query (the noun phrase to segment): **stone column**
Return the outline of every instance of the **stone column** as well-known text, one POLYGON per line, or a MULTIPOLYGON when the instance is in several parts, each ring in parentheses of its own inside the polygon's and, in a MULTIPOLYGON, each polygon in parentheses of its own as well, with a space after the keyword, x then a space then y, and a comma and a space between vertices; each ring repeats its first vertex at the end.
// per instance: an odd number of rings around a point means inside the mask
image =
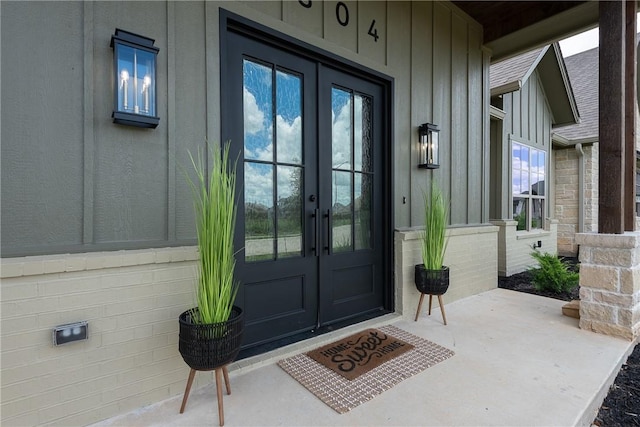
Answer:
POLYGON ((580 233, 576 235, 576 241, 580 246, 580 328, 604 334, 611 335, 633 340, 639 336, 640 328, 640 232, 628 232, 623 234, 604 234, 580 233))

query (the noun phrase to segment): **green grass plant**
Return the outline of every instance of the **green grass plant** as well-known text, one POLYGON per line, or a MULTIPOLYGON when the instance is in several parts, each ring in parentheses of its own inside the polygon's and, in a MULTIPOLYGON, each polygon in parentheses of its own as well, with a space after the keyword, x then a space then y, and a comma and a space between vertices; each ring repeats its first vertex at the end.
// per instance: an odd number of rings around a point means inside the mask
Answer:
POLYGON ((532 274, 532 282, 536 290, 541 291, 551 291, 556 293, 569 292, 573 290, 579 283, 579 273, 570 270, 567 263, 561 260, 557 255, 548 253, 542 253, 535 251, 531 255, 538 262, 538 267, 531 268, 530 271, 532 274))
POLYGON ((196 174, 196 179, 188 179, 193 191, 199 254, 197 289, 196 293, 198 313, 192 313, 194 323, 207 324, 223 322, 229 319, 238 289, 238 283, 234 280, 235 258, 233 243, 237 209, 235 197, 237 159, 232 165, 229 159, 230 142, 227 142, 221 149, 211 148, 212 170, 207 174, 206 157, 199 152, 196 160, 190 153, 190 158, 196 174))
POLYGON ((444 257, 448 243, 448 238, 446 235, 447 222, 449 210, 449 206, 440 188, 434 179, 431 180, 431 188, 429 194, 423 193, 425 204, 424 222, 425 228, 421 236, 421 245, 422 259, 426 270, 440 270, 443 265, 444 257))

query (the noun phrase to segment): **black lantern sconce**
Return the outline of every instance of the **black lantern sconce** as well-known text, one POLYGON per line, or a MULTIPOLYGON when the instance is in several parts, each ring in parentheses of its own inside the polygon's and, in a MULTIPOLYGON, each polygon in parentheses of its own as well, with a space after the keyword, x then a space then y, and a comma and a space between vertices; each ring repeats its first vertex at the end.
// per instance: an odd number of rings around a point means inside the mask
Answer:
POLYGON ((426 123, 419 126, 419 163, 417 167, 427 169, 434 169, 439 168, 439 128, 435 124, 426 123))
POLYGON ((111 46, 114 52, 114 110, 112 114, 113 122, 121 124, 147 128, 157 128, 159 121, 159 117, 157 117, 156 60, 159 48, 153 46, 155 40, 122 30, 117 29, 111 39, 111 46))

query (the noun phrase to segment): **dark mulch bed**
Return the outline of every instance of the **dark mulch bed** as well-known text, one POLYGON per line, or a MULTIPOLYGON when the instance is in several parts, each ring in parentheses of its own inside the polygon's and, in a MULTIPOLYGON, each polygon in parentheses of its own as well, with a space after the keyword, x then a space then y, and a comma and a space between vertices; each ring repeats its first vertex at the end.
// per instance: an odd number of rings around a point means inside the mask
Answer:
MULTIPOLYGON (((597 426, 640 426, 640 346, 636 345, 631 355, 622 367, 608 393, 593 423, 597 426)), ((557 294, 552 292, 537 291, 531 283, 531 273, 525 272, 507 277, 498 277, 498 287, 557 299, 567 301, 579 299, 579 287, 568 293, 557 294)), ((573 269, 577 264, 577 260, 572 258, 566 258, 566 260, 573 269)))
MULTIPOLYGON (((576 287, 573 291, 566 293, 557 293, 549 291, 540 291, 536 290, 531 282, 532 274, 528 271, 507 277, 498 277, 498 287, 552 298, 568 301, 579 299, 579 287, 576 287)), ((569 267, 575 270, 578 263, 577 259, 573 258, 563 258, 569 267)))
POLYGON ((506 277, 498 277, 498 287, 547 297, 553 298, 566 301, 576 300, 579 299, 579 287, 576 287, 573 291, 569 292, 557 293, 549 291, 542 291, 536 290, 531 282, 532 273, 525 271, 525 272, 506 277))
POLYGON ((593 423, 598 426, 640 426, 640 349, 637 344, 633 351, 619 372, 604 401, 593 423))

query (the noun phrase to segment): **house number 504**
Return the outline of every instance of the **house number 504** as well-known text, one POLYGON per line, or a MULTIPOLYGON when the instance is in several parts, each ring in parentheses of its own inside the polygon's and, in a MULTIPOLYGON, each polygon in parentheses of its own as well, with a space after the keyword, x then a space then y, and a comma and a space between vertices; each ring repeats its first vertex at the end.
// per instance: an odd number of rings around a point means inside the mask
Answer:
MULTIPOLYGON (((349 21, 350 19, 348 6, 344 2, 340 1, 336 5, 335 12, 335 16, 337 21, 341 26, 346 27, 349 25, 349 21)), ((372 20, 368 30, 367 34, 374 38, 375 42, 377 42, 379 37, 377 29, 375 26, 376 20, 372 20)), ((313 1, 311 0, 299 0, 299 4, 305 8, 311 8, 313 1)))

